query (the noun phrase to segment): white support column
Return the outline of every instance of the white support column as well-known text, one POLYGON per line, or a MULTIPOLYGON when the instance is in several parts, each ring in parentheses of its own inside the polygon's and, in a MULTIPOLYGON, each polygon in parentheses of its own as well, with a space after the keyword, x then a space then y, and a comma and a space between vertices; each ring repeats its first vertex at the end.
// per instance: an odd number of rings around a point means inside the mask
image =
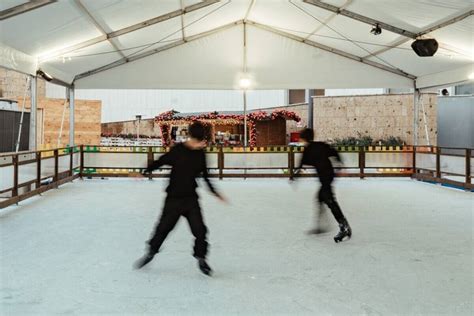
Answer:
POLYGON ((37 150, 37 78, 32 76, 30 80, 31 103, 30 114, 29 137, 29 150, 33 151, 37 150))
POLYGON ((74 146, 75 124, 75 118, 74 114, 75 106, 75 90, 74 86, 73 86, 68 89, 69 93, 69 146, 72 147, 74 146))

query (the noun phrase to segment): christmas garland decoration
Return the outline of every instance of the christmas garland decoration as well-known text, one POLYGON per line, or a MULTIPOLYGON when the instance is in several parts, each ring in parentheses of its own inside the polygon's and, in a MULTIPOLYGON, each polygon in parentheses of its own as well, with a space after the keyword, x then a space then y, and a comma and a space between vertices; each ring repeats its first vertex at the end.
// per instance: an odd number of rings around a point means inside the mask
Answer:
MULTIPOLYGON (((207 125, 235 125, 242 124, 245 116, 241 114, 220 114, 217 112, 213 112, 202 114, 185 117, 183 116, 179 116, 179 112, 172 110, 160 114, 155 117, 155 121, 159 124, 161 129, 163 146, 169 146, 169 131, 171 125, 187 124, 199 121, 200 122, 207 125)), ((288 110, 279 109, 269 113, 262 111, 251 112, 247 114, 247 123, 249 127, 249 143, 250 147, 255 147, 257 142, 256 121, 274 120, 280 118, 288 120, 292 120, 299 122, 301 119, 296 113, 288 110)))

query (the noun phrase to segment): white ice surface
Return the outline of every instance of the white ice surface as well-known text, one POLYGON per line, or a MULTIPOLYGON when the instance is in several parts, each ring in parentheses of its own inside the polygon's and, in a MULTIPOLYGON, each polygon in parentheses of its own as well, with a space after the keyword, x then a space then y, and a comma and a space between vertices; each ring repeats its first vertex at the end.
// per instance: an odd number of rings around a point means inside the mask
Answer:
POLYGON ((230 180, 213 182, 231 199, 231 206, 222 205, 201 188, 202 206, 209 231, 210 250, 209 263, 216 270, 213 278, 201 275, 191 254, 193 238, 183 218, 165 243, 162 251, 143 271, 132 270, 133 261, 142 255, 148 238, 161 211, 166 180, 80 180, 0 211, 1 262, 0 315, 43 315, 60 314, 83 315, 107 314, 122 315, 166 315, 170 314, 217 315, 241 314, 328 315, 473 315, 473 230, 474 194, 406 179, 337 180, 336 186, 337 197, 353 228, 353 240, 336 245, 332 238, 337 231, 334 223, 330 233, 316 236, 305 234, 313 225, 313 198, 318 185, 311 179, 300 180, 292 187, 287 180, 230 180))

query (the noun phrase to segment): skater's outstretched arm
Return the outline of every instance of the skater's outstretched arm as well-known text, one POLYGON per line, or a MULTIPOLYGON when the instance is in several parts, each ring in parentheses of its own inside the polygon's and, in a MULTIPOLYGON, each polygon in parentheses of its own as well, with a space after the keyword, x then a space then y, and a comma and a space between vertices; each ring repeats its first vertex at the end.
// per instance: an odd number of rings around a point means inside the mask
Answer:
POLYGON ((328 148, 328 156, 331 157, 335 157, 338 162, 342 163, 341 157, 340 156, 336 149, 331 146, 328 144, 326 144, 328 148))
POLYGON ((175 151, 173 147, 169 152, 166 153, 159 157, 159 159, 152 162, 144 171, 144 173, 150 173, 154 170, 158 169, 164 165, 172 165, 174 160, 175 160, 175 151))
MULTIPOLYGON (((305 150, 303 152, 302 157, 298 165, 295 169, 294 171, 294 175, 296 175, 300 174, 303 167, 303 165, 304 165, 308 164, 306 162, 308 159, 308 152, 306 147, 305 150)), ((293 178, 292 180, 296 179, 297 178, 293 178)))

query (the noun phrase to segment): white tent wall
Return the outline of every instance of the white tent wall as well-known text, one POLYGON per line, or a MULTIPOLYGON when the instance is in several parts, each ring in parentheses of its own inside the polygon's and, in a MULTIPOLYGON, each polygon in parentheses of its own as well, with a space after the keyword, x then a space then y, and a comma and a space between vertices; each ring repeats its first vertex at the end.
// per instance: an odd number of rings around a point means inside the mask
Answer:
MULTIPOLYGON (((75 86, 81 89, 100 88, 104 89, 117 88, 144 88, 167 89, 177 88, 190 89, 238 89, 238 81, 243 69, 243 37, 244 25, 240 24, 233 27, 172 49, 166 50, 145 58, 103 71, 76 81, 75 86)), ((394 74, 296 41, 253 26, 247 25, 247 70, 252 79, 253 88, 262 89, 291 89, 320 87, 331 88, 383 88, 387 87, 396 88, 413 87, 413 81, 400 75, 394 74)))
MULTIPOLYGON (((162 112, 173 109, 181 112, 212 111, 229 111, 242 109, 243 103, 243 96, 241 91, 235 90, 164 90, 142 89, 118 89, 108 90, 86 89, 77 89, 75 97, 81 100, 102 100, 102 122, 111 122, 135 119, 135 115, 139 114, 146 118, 151 118, 162 112)), ((247 93, 248 108, 253 109, 271 107, 285 105, 286 99, 284 90, 254 90, 247 93)), ((66 88, 56 85, 47 84, 46 89, 46 96, 50 98, 64 98, 66 88)))
POLYGON ((110 89, 114 88, 123 89, 216 89, 230 89, 238 87, 239 74, 242 69, 243 50, 242 45, 242 27, 235 26, 225 31, 220 32, 144 58, 80 79, 75 82, 76 87, 80 89, 110 89))
POLYGON ((424 89, 428 89, 433 90, 433 88, 450 86, 466 82, 465 78, 469 78, 473 81, 474 71, 474 62, 473 64, 442 72, 435 73, 417 78, 416 83, 417 88, 424 89))
POLYGON ((272 87, 293 89, 318 87, 331 88, 398 88, 409 87, 413 85, 413 81, 409 79, 339 55, 301 43, 289 38, 263 30, 249 25, 248 30, 248 68, 250 73, 254 74, 256 86, 267 89, 272 87))
POLYGON ((35 58, 3 44, 2 44, 0 40, 0 67, 1 67, 27 74, 35 75, 37 67, 37 62, 36 58, 35 58))

